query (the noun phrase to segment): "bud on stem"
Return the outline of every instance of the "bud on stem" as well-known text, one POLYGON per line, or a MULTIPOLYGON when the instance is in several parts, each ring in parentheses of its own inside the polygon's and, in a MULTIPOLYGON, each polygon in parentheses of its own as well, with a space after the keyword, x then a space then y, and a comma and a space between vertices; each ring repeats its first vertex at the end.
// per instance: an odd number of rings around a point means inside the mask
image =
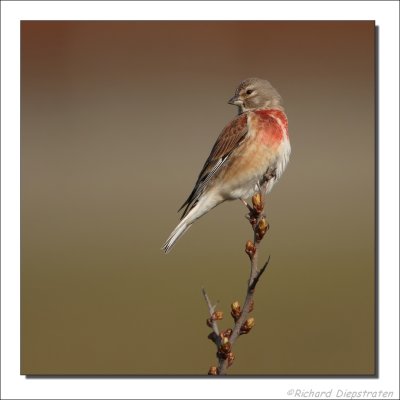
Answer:
POLYGON ((229 338, 232 334, 233 330, 229 328, 230 329, 223 330, 225 331, 220 332, 220 335, 221 339, 224 338, 229 338))
POLYGON ((255 324, 255 320, 253 317, 249 317, 244 323, 240 329, 240 334, 245 334, 249 333, 252 328, 253 328, 255 324))
POLYGON ((257 193, 253 195, 252 200, 253 207, 257 213, 261 213, 262 212, 264 207, 261 193, 257 192, 257 193))
POLYGON ((241 314, 241 309, 240 305, 238 301, 235 301, 235 302, 231 304, 231 314, 233 318, 235 321, 235 323, 240 316, 241 314))
POLYGON ((208 372, 208 375, 218 375, 217 367, 213 366, 211 366, 208 372))
POLYGON ((223 312, 221 311, 216 311, 212 314, 211 319, 215 321, 216 320, 222 320, 223 318, 223 312))
POLYGON ((252 259, 256 251, 256 248, 254 244, 251 240, 248 240, 246 243, 245 251, 247 255, 248 255, 250 259, 252 259))
POLYGON ((231 343, 230 343, 228 338, 223 338, 222 343, 219 349, 220 352, 225 354, 226 356, 230 352, 232 347, 231 343))
POLYGON ((228 367, 230 367, 232 365, 235 358, 235 356, 233 352, 230 352, 228 355, 228 367))
POLYGON ((218 349, 217 354, 217 358, 226 360, 225 359, 229 358, 229 354, 231 353, 232 345, 227 337, 222 337, 220 346, 218 349))
POLYGON ((268 230, 269 229, 269 225, 265 218, 266 217, 262 217, 259 222, 256 228, 255 229, 256 238, 258 242, 261 241, 264 236, 268 230))

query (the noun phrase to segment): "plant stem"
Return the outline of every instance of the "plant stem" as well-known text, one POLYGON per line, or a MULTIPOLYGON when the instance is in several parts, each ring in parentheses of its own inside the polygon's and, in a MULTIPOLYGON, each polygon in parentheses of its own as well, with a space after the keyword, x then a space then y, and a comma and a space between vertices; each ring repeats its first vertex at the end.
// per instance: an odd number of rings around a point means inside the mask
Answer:
MULTIPOLYGON (((263 273, 269 262, 269 257, 264 267, 260 270, 258 270, 258 253, 260 242, 261 241, 257 240, 256 229, 260 221, 264 216, 262 212, 257 215, 256 221, 253 225, 254 235, 254 243, 256 250, 254 255, 252 256, 251 261, 250 275, 249 277, 246 296, 242 311, 240 316, 236 322, 229 340, 232 346, 233 346, 237 339, 240 335, 240 331, 242 326, 249 316, 250 312, 251 312, 250 308, 254 300, 255 287, 262 273, 263 273)), ((228 367, 228 359, 219 358, 218 375, 225 375, 228 367)))

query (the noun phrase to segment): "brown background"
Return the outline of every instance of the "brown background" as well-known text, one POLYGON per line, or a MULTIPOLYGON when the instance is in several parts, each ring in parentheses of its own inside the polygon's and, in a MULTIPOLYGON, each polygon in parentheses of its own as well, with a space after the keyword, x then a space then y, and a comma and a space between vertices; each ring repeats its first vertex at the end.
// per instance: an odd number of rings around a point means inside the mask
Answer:
MULTIPOLYGON (((159 249, 178 221, 177 209, 188 195, 218 133, 236 112, 227 102, 239 81, 252 75, 269 79, 285 99, 293 152, 288 169, 266 202, 271 229, 263 246, 261 259, 271 255, 270 267, 258 287, 255 312, 256 326, 251 334, 240 339, 236 346, 236 361, 229 374, 374 374, 374 22, 31 22, 22 22, 22 131, 22 374, 204 374, 215 361, 213 344, 207 340, 206 309, 200 290, 203 285, 227 314, 231 301, 243 299, 249 264, 242 247, 251 234, 240 202, 225 203, 200 220, 166 257, 159 249)), ((222 325, 228 327, 229 317, 222 325)))

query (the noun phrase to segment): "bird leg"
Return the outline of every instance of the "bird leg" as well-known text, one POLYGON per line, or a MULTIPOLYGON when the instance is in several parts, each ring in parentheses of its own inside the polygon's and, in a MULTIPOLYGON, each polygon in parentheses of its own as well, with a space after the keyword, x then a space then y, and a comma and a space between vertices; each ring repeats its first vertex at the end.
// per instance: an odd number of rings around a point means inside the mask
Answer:
POLYGON ((253 209, 244 199, 240 198, 240 200, 245 206, 245 208, 246 206, 251 213, 253 211, 253 209))
POLYGON ((249 221, 252 226, 255 224, 256 220, 255 213, 256 215, 256 210, 245 201, 244 199, 240 198, 240 201, 246 206, 249 211, 249 213, 245 215, 245 218, 249 221))
POLYGON ((244 199, 240 198, 241 201, 246 207, 249 211, 249 213, 245 215, 245 217, 253 227, 256 222, 257 218, 257 210, 246 202, 244 199))
POLYGON ((265 185, 272 179, 276 179, 276 168, 274 168, 271 172, 269 167, 266 172, 264 174, 261 180, 258 184, 259 189, 262 190, 259 188, 265 185))

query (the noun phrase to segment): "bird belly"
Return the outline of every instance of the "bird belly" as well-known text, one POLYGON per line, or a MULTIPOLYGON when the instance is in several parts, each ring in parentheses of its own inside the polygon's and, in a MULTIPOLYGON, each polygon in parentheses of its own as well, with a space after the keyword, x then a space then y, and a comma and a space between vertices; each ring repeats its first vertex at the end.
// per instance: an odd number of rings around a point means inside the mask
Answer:
MULTIPOLYGON (((242 151, 233 154, 229 162, 218 177, 218 182, 216 186, 220 190, 222 198, 231 199, 246 198, 251 196, 258 191, 258 183, 269 168, 275 168, 279 152, 277 152, 278 148, 267 146, 253 139, 242 151)), ((273 187, 271 186, 268 191, 273 187)))

